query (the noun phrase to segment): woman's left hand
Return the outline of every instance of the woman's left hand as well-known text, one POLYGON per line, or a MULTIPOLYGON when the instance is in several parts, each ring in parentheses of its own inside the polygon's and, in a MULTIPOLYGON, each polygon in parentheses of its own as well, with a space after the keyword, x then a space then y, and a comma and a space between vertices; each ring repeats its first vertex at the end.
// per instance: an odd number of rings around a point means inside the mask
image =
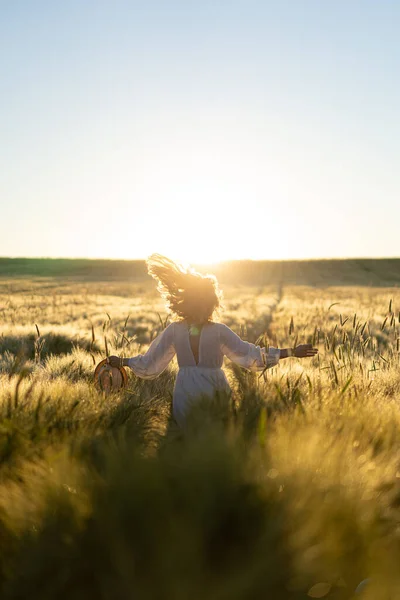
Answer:
POLYGON ((306 358, 315 356, 318 352, 318 349, 314 348, 313 348, 312 344, 302 344, 297 346, 294 350, 294 351, 293 355, 298 358, 306 358))

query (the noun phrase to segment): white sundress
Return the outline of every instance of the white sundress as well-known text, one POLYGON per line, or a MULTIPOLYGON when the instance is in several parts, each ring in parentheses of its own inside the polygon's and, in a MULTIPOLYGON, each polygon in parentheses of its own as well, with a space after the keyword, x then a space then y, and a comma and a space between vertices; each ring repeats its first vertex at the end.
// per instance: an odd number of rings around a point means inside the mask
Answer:
POLYGON ((216 391, 221 390, 230 391, 230 387, 222 367, 225 354, 232 361, 249 370, 261 370, 275 366, 279 360, 280 353, 279 349, 271 347, 267 350, 251 343, 244 341, 227 326, 223 324, 210 322, 202 326, 200 333, 197 365, 190 343, 189 327, 186 321, 172 323, 160 334, 154 339, 145 354, 129 358, 128 365, 136 375, 142 378, 152 379, 161 374, 176 354, 179 368, 175 384, 173 398, 173 415, 179 426, 184 426, 186 413, 190 405, 196 397, 205 396, 213 396, 216 391))

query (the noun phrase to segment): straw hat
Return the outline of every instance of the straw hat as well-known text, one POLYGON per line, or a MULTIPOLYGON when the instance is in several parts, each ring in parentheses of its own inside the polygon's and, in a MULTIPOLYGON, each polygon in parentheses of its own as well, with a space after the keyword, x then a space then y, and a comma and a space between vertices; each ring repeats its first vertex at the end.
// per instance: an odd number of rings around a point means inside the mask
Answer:
POLYGON ((117 392, 126 386, 128 379, 126 371, 123 367, 112 367, 108 364, 107 359, 104 359, 96 366, 94 374, 95 384, 107 395, 113 392, 117 392))

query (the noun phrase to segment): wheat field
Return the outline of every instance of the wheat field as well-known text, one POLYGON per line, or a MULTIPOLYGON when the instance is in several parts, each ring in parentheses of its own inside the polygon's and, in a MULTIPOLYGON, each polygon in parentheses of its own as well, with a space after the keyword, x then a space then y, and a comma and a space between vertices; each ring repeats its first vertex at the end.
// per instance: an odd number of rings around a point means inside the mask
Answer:
POLYGON ((0 279, 0 461, 0 597, 6 599, 129 599, 292 600, 314 598, 397 600, 400 596, 400 368, 399 364, 400 290, 391 274, 378 282, 373 271, 360 270, 373 281, 348 277, 346 284, 313 266, 312 279, 277 276, 251 281, 238 275, 225 278, 224 307, 218 318, 251 343, 287 347, 310 341, 320 350, 313 360, 287 359, 265 373, 252 373, 227 362, 225 367, 234 395, 201 402, 193 410, 185 436, 169 418, 176 366, 175 362, 158 379, 142 381, 130 373, 127 389, 106 397, 93 386, 93 368, 107 353, 130 357, 143 352, 170 319, 153 283, 142 274, 134 279, 43 274, 4 274, 0 279))

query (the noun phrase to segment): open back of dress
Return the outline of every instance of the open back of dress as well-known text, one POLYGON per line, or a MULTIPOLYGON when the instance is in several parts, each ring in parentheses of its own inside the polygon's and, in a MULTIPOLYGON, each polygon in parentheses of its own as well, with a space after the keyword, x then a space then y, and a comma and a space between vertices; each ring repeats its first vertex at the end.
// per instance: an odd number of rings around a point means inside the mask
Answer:
POLYGON ((243 340, 227 326, 221 323, 210 322, 203 325, 200 334, 196 336, 190 335, 188 322, 183 321, 172 323, 159 335, 154 339, 146 353, 129 359, 129 367, 139 376, 145 378, 154 378, 162 372, 176 354, 179 367, 174 389, 173 406, 173 413, 175 418, 180 425, 184 424, 187 411, 191 404, 200 397, 205 396, 211 397, 219 390, 230 392, 229 384, 222 368, 224 356, 245 368, 253 370, 262 370, 276 365, 279 360, 279 350, 274 348, 265 349, 243 340))

